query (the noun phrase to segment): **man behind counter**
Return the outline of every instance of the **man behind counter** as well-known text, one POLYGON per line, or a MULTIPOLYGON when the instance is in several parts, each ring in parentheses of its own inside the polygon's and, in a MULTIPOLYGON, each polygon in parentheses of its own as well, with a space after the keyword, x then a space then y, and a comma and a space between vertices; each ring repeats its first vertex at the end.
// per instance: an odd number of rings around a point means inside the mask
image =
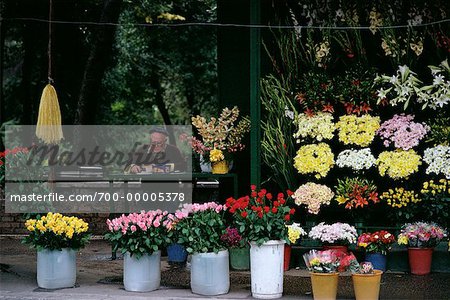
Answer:
POLYGON ((174 164, 174 171, 186 171, 186 162, 181 154, 180 150, 176 147, 167 143, 169 135, 166 129, 160 127, 156 127, 150 130, 150 145, 144 145, 138 149, 137 149, 132 158, 128 163, 124 171, 135 174, 143 172, 146 164, 163 165, 167 165, 174 164))

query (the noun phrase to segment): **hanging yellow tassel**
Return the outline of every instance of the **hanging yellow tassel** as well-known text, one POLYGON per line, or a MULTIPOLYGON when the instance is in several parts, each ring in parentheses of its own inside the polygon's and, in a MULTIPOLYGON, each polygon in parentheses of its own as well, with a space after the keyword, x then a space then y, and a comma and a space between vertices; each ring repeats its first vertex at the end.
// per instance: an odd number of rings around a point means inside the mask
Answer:
POLYGON ((38 120, 36 130, 36 136, 41 139, 44 143, 49 144, 55 144, 59 143, 62 138, 63 140, 63 135, 61 123, 61 114, 57 96, 56 91, 51 84, 47 84, 44 89, 41 96, 39 109, 38 120))

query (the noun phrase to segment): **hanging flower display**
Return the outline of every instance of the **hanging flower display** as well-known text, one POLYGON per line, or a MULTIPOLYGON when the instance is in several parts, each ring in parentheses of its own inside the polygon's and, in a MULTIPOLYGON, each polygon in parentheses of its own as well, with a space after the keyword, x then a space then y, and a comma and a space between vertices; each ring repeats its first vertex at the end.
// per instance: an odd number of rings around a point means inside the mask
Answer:
POLYGON ((374 138, 376 132, 380 126, 380 118, 371 116, 366 114, 359 117, 355 115, 351 115, 341 116, 339 120, 336 125, 336 127, 338 130, 339 141, 340 141, 347 145, 351 144, 363 147, 366 147, 371 144, 374 138))
POLYGON ((418 168, 421 163, 421 159, 419 155, 413 150, 405 151, 401 150, 399 151, 385 151, 380 154, 376 162, 378 166, 379 172, 381 176, 388 176, 393 179, 397 179, 406 178, 412 174, 418 171, 418 168))
POLYGON ((332 139, 334 135, 335 127, 333 121, 333 116, 329 113, 319 112, 311 116, 303 113, 298 115, 295 119, 295 124, 298 128, 296 133, 292 136, 297 139, 296 140, 298 144, 308 138, 310 138, 319 141, 332 139))
POLYGON ((408 150, 411 149, 419 144, 420 140, 424 138, 427 133, 430 129, 426 124, 413 122, 415 116, 411 115, 399 114, 401 115, 394 115, 394 117, 382 123, 380 128, 378 129, 377 133, 383 141, 384 146, 388 147, 393 144, 395 148, 400 148, 404 150, 408 150))
POLYGON ((298 151, 294 159, 294 167, 302 174, 315 174, 315 177, 318 178, 325 177, 334 164, 334 156, 331 149, 329 145, 325 143, 321 143, 317 144, 311 144, 302 146, 298 151))

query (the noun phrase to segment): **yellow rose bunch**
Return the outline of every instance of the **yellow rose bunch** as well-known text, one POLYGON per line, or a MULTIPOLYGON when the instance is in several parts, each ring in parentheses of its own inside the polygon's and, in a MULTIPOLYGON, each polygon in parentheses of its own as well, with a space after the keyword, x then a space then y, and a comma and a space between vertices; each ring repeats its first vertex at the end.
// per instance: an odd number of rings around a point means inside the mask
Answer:
POLYGON ((218 149, 214 149, 210 151, 210 161, 213 162, 217 162, 221 161, 225 159, 224 155, 222 151, 218 149))
POLYGON ((327 175, 329 171, 333 166, 335 162, 333 153, 329 145, 325 143, 320 143, 318 144, 311 144, 302 146, 298 151, 294 159, 294 167, 302 174, 315 174, 315 177, 318 179, 327 175))
POLYGON ((339 141, 340 141, 347 145, 352 144, 357 145, 362 147, 366 147, 371 144, 375 136, 376 132, 380 126, 380 117, 373 117, 367 114, 359 117, 355 115, 349 115, 341 116, 336 124, 336 128, 338 131, 339 141))
POLYGON ((411 203, 417 203, 421 201, 419 197, 414 191, 406 190, 402 187, 398 187, 400 188, 390 189, 386 192, 383 192, 381 196, 379 197, 383 200, 385 200, 388 205, 394 208, 399 208, 408 206, 411 203))
POLYGON ((25 222, 25 225, 28 231, 42 234, 46 232, 52 232, 56 235, 60 236, 64 236, 70 239, 72 238, 74 234, 80 234, 88 231, 88 224, 81 219, 74 217, 70 217, 64 216, 58 213, 53 213, 49 212, 46 216, 43 216, 39 219, 30 219, 25 222))
POLYGON ((418 168, 421 164, 421 157, 413 150, 411 149, 407 151, 402 150, 390 151, 385 151, 380 154, 376 162, 378 166, 379 172, 381 176, 387 175, 393 179, 406 178, 412 174, 418 171, 418 168))

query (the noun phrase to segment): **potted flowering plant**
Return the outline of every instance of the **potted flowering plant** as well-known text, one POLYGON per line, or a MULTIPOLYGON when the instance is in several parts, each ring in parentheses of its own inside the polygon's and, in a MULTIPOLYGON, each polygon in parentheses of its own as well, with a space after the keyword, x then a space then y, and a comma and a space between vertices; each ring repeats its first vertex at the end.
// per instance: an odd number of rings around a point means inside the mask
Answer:
POLYGON ((321 241, 324 245, 324 249, 335 249, 346 253, 348 249, 348 245, 356 242, 357 235, 356 228, 346 223, 340 223, 340 222, 329 225, 323 222, 313 227, 309 233, 309 237, 321 241))
POLYGON ((229 250, 230 258, 230 264, 233 269, 238 270, 248 270, 250 267, 250 256, 249 247, 245 240, 239 233, 237 229, 233 227, 227 227, 226 232, 222 235, 221 239, 227 246, 229 250))
POLYGON ((229 167, 229 163, 232 159, 233 154, 244 149, 245 145, 242 144, 242 139, 246 133, 250 132, 250 122, 247 116, 238 121, 239 115, 239 110, 236 106, 231 109, 225 107, 218 118, 213 117, 208 121, 203 117, 198 115, 192 118, 192 125, 197 129, 200 139, 193 137, 191 143, 193 150, 201 156, 201 163, 211 163, 212 173, 216 173, 221 174, 228 173, 229 167))
POLYGON ((105 238, 112 244, 113 251, 120 250, 124 256, 124 274, 123 279, 125 290, 142 292, 155 290, 159 288, 160 284, 160 265, 161 253, 160 249, 168 242, 167 238, 167 231, 171 226, 171 221, 167 217, 168 213, 165 211, 158 210, 138 213, 132 213, 128 215, 123 215, 117 218, 107 221, 109 232, 105 234, 105 238))
MULTIPOLYGON (((226 200, 226 204, 228 211, 232 214, 234 223, 241 234, 247 237, 251 247, 250 251, 252 294, 254 298, 277 298, 281 297, 283 290, 283 270, 284 244, 288 239, 288 229, 285 225, 285 222, 290 220, 290 216, 296 211, 287 207, 284 193, 279 193, 276 198, 264 189, 256 190, 256 186, 251 185, 251 194, 237 199, 231 197, 226 200)), ((292 191, 287 194, 292 195, 292 191)))
POLYGON ((284 252, 284 271, 285 271, 289 270, 292 244, 296 244, 302 236, 306 235, 306 234, 305 230, 301 227, 299 223, 293 223, 289 225, 286 225, 288 229, 288 238, 289 244, 285 245, 284 252))
POLYGON ((367 262, 371 262, 375 269, 383 271, 386 271, 386 258, 387 252, 391 249, 391 245, 396 241, 394 235, 385 230, 381 230, 373 233, 363 233, 358 237, 357 246, 363 248, 365 251, 366 255, 365 259, 367 262))
POLYGON ((182 237, 188 233, 187 222, 186 218, 189 216, 189 212, 185 210, 181 209, 176 211, 175 214, 169 214, 167 219, 171 220, 170 225, 168 229, 167 237, 169 241, 167 248, 168 260, 169 264, 175 263, 176 264, 183 264, 187 261, 188 252, 186 251, 186 247, 184 243, 187 239, 182 237))
POLYGON ((218 295, 228 293, 230 284, 229 275, 229 254, 225 244, 221 238, 226 230, 223 214, 226 207, 213 202, 209 202, 202 204, 186 204, 182 207, 181 212, 187 215, 181 224, 182 228, 178 229, 182 232, 179 237, 180 242, 185 245, 188 253, 192 254, 191 267, 191 289, 193 293, 204 295, 218 295))
POLYGON ((447 235, 446 231, 441 227, 434 223, 418 222, 413 223, 408 223, 402 226, 401 232, 398 236, 398 240, 397 241, 399 245, 406 245, 408 249, 409 262, 412 274, 419 275, 425 275, 431 273, 431 266, 433 250, 436 245, 447 235))
POLYGON ((37 250, 37 282, 39 287, 49 289, 73 287, 76 281, 76 251, 84 247, 90 238, 90 234, 87 233, 89 225, 80 218, 64 216, 58 213, 50 213, 36 219, 29 219, 24 223, 29 233, 22 242, 29 245, 37 250))

